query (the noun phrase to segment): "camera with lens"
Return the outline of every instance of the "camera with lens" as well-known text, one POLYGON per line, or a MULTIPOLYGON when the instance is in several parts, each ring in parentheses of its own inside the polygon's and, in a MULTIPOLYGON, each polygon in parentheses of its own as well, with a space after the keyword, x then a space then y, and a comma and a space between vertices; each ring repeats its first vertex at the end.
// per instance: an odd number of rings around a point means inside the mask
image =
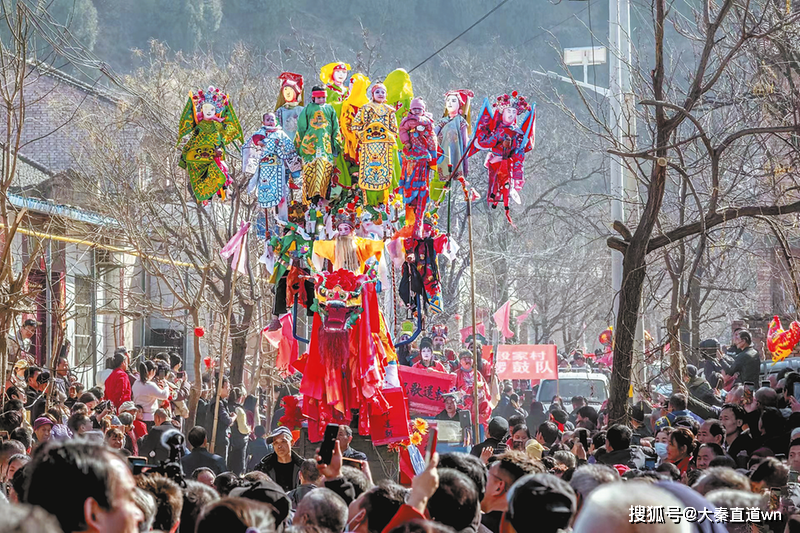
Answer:
POLYGON ((155 465, 147 464, 146 458, 140 457, 128 457, 134 475, 142 473, 147 475, 152 474, 160 474, 174 481, 182 488, 186 488, 185 477, 181 461, 181 457, 184 446, 184 436, 178 429, 171 429, 164 432, 161 438, 161 444, 169 450, 169 458, 165 461, 161 461, 159 465, 155 465))

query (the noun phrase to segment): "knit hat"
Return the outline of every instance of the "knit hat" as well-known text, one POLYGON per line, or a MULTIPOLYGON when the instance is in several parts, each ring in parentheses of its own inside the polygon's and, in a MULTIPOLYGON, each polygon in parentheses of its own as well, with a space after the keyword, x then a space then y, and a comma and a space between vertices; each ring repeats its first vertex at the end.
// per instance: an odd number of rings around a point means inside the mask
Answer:
POLYGON ((134 411, 134 413, 137 409, 135 403, 132 401, 127 401, 122 403, 118 410, 118 413, 122 413, 130 411, 134 411))
POLYGON ((278 436, 283 434, 289 438, 290 442, 294 441, 291 430, 285 426, 278 426, 273 433, 268 436, 267 442, 268 444, 272 443, 273 439, 278 436))
POLYGON ((698 370, 694 365, 689 364, 686 368, 687 373, 690 378, 694 378, 697 376, 698 370))
POLYGON ((44 416, 37 418, 34 422, 33 427, 34 431, 38 430, 41 427, 48 424, 52 427, 54 424, 53 420, 46 416, 44 416))
POLYGON ((527 443, 525 450, 528 456, 536 460, 541 460, 544 451, 544 447, 537 440, 533 439, 527 443))

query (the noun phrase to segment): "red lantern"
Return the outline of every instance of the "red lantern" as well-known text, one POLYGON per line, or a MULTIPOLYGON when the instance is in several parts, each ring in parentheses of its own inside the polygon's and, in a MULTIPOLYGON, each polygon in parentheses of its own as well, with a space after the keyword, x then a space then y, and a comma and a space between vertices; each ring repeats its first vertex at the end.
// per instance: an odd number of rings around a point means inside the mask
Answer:
POLYGON ((194 335, 197 337, 203 337, 205 333, 203 327, 197 327, 195 328, 194 329, 194 335))

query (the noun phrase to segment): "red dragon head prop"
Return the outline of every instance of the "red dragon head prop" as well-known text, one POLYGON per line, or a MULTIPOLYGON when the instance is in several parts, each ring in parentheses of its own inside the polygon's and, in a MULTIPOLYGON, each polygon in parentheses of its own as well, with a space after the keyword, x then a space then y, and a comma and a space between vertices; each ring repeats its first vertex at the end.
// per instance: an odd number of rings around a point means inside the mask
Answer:
POLYGON ((340 269, 330 273, 326 272, 315 276, 315 289, 318 305, 318 311, 323 321, 323 329, 330 332, 348 330, 354 325, 363 310, 362 303, 362 295, 364 284, 371 280, 368 275, 360 275, 345 269, 340 269))

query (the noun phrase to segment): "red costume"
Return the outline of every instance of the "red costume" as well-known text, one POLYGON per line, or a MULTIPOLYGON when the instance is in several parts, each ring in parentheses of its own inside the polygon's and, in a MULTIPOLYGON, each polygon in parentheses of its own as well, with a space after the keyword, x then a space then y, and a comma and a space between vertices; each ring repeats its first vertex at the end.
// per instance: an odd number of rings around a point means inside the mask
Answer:
POLYGON ((313 442, 319 441, 328 422, 349 423, 352 418, 351 409, 359 409, 359 432, 363 435, 370 434, 369 413, 382 413, 391 407, 382 394, 383 387, 400 387, 397 371, 397 357, 392 343, 386 334, 386 327, 380 310, 374 285, 366 275, 358 275, 343 269, 318 276, 316 288, 320 309, 314 318, 307 359, 299 364, 304 375, 299 389, 303 397, 303 414, 309 418, 309 439, 313 442))
POLYGON ((428 369, 433 371, 437 371, 447 373, 447 371, 440 361, 435 361, 433 365, 429 366, 424 366, 421 360, 415 363, 411 368, 422 369, 428 369))
MULTIPOLYGON (((472 368, 467 371, 460 366, 456 371, 456 389, 464 393, 462 399, 465 409, 474 413, 473 407, 474 395, 473 388, 474 376, 472 368)), ((490 397, 488 387, 482 375, 478 372, 478 379, 479 417, 481 424, 487 424, 491 414, 491 407, 489 403, 490 397)))

